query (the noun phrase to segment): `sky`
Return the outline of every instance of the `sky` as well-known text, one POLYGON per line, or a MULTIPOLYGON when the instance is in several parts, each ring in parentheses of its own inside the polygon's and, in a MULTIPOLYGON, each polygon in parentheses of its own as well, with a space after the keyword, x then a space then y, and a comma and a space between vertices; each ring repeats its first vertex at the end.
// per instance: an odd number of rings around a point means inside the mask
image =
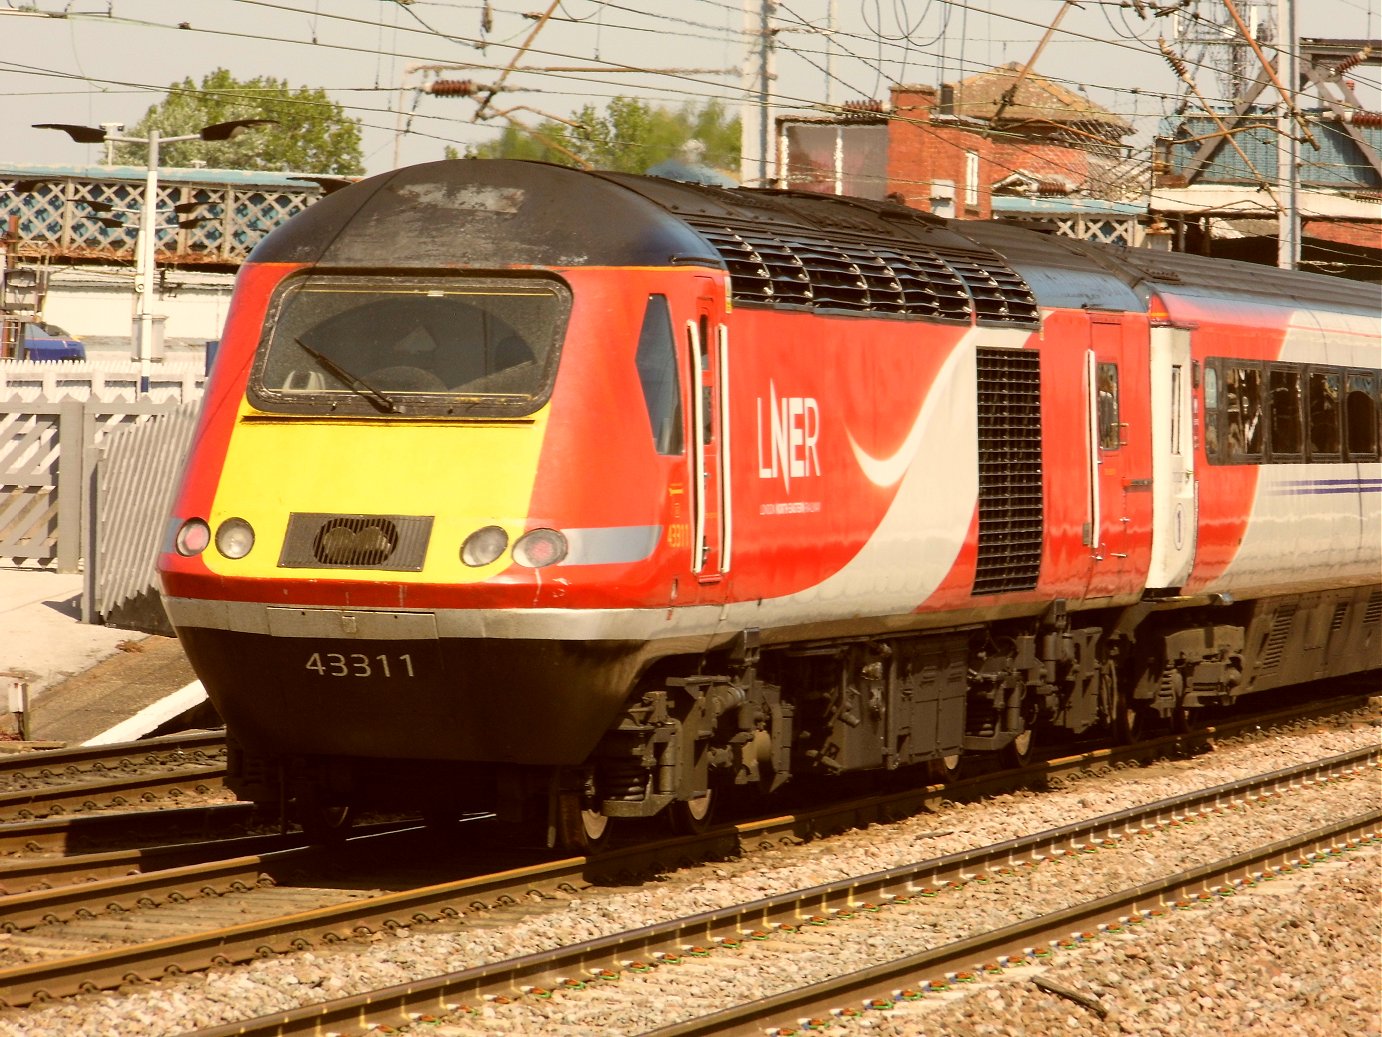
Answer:
MULTIPOLYGON (((364 165, 369 173, 443 157, 444 150, 493 140, 511 120, 529 126, 625 95, 672 107, 715 99, 734 109, 746 99, 742 75, 756 41, 745 32, 744 0, 168 0, 0 0, 0 165, 77 165, 101 161, 102 146, 74 144, 65 134, 31 128, 31 123, 136 123, 173 83, 223 67, 240 79, 269 75, 296 86, 321 87, 361 123, 364 165), (435 76, 501 86, 483 119, 474 100, 420 94, 416 86, 435 76), (537 15, 552 13, 535 34, 537 15)), ((1182 87, 1157 49, 1161 36, 1186 60, 1202 95, 1218 97, 1221 86, 1186 18, 1151 17, 1151 8, 1185 6, 1171 0, 838 0, 760 0, 770 4, 776 43, 775 113, 810 112, 823 103, 887 97, 890 83, 940 84, 1007 62, 1030 62, 1053 19, 1060 25, 1036 57, 1034 71, 1076 89, 1138 126, 1137 140, 1148 140, 1159 119, 1173 110, 1182 87)), ((1300 36, 1375 40, 1382 35, 1382 0, 1296 0, 1300 36)), ((1379 109, 1379 67, 1359 66, 1353 74, 1366 107, 1379 109)), ((1191 8, 1226 20, 1220 0, 1187 0, 1191 8)), ((1245 20, 1276 5, 1235 0, 1245 20)))

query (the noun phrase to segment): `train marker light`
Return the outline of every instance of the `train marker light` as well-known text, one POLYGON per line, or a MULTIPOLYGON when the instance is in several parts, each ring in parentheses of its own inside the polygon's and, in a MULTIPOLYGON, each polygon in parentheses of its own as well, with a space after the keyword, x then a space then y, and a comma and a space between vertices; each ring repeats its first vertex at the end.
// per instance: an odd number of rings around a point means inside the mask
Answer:
POLYGON ((191 557, 199 554, 210 544, 210 529, 206 522, 198 518, 193 518, 185 521, 178 530, 175 537, 175 548, 180 555, 191 557))
POLYGON ((565 558, 568 548, 566 538, 558 531, 550 529, 535 529, 525 534, 515 543, 512 554, 515 562, 523 567, 540 568, 556 564, 565 558))
POLYGON ((221 523, 216 532, 216 547, 226 558, 237 559, 245 557, 254 546, 254 532, 248 522, 240 518, 230 518, 221 523))
POLYGON ((460 554, 461 559, 467 566, 478 567, 490 564, 500 557, 508 544, 508 535, 501 527, 492 525, 481 528, 470 534, 463 543, 460 554))

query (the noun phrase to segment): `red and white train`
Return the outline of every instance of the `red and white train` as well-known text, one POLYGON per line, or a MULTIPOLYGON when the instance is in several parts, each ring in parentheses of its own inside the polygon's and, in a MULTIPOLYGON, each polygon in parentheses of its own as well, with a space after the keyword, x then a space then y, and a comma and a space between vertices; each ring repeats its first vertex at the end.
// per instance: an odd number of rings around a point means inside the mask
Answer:
POLYGON ((964 751, 1025 755, 1035 736, 1105 729, 1131 738, 1144 717, 1179 721, 1250 692, 1382 667, 1382 477, 1379 459, 1382 317, 1376 286, 1183 255, 1105 247, 1003 225, 947 222, 894 204, 789 192, 722 189, 521 162, 465 160, 401 168, 331 194, 264 240, 242 270, 160 563, 167 611, 233 742, 231 787, 313 823, 353 805, 402 803, 436 813, 476 808, 549 819, 554 836, 579 843, 614 819, 670 811, 693 826, 735 784, 774 789, 793 776, 904 768, 944 774, 964 751))

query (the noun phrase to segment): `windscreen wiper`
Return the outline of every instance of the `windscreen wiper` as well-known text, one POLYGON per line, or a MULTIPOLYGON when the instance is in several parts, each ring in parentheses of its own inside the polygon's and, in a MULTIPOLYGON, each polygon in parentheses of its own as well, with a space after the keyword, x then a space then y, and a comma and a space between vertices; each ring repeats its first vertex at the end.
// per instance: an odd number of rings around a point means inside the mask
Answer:
POLYGON ((403 413, 397 403, 383 392, 360 377, 348 371, 319 351, 309 346, 299 338, 294 338, 295 343, 321 366, 349 388, 368 400, 380 410, 389 413, 403 413))

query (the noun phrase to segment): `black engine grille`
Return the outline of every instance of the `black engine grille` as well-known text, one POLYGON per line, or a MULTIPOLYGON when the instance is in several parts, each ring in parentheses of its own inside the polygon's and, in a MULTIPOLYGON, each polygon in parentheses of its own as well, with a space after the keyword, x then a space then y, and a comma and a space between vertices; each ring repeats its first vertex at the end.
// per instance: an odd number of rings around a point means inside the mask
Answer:
POLYGON ((979 494, 979 528, 977 565, 973 591, 975 595, 1034 589, 1038 581, 1044 534, 1040 386, 1040 354, 1032 351, 982 348, 977 350, 977 390, 979 494))
POLYGON ((433 522, 432 516, 388 516, 294 513, 290 516, 278 567, 370 569, 392 571, 418 571, 422 568, 433 522))

